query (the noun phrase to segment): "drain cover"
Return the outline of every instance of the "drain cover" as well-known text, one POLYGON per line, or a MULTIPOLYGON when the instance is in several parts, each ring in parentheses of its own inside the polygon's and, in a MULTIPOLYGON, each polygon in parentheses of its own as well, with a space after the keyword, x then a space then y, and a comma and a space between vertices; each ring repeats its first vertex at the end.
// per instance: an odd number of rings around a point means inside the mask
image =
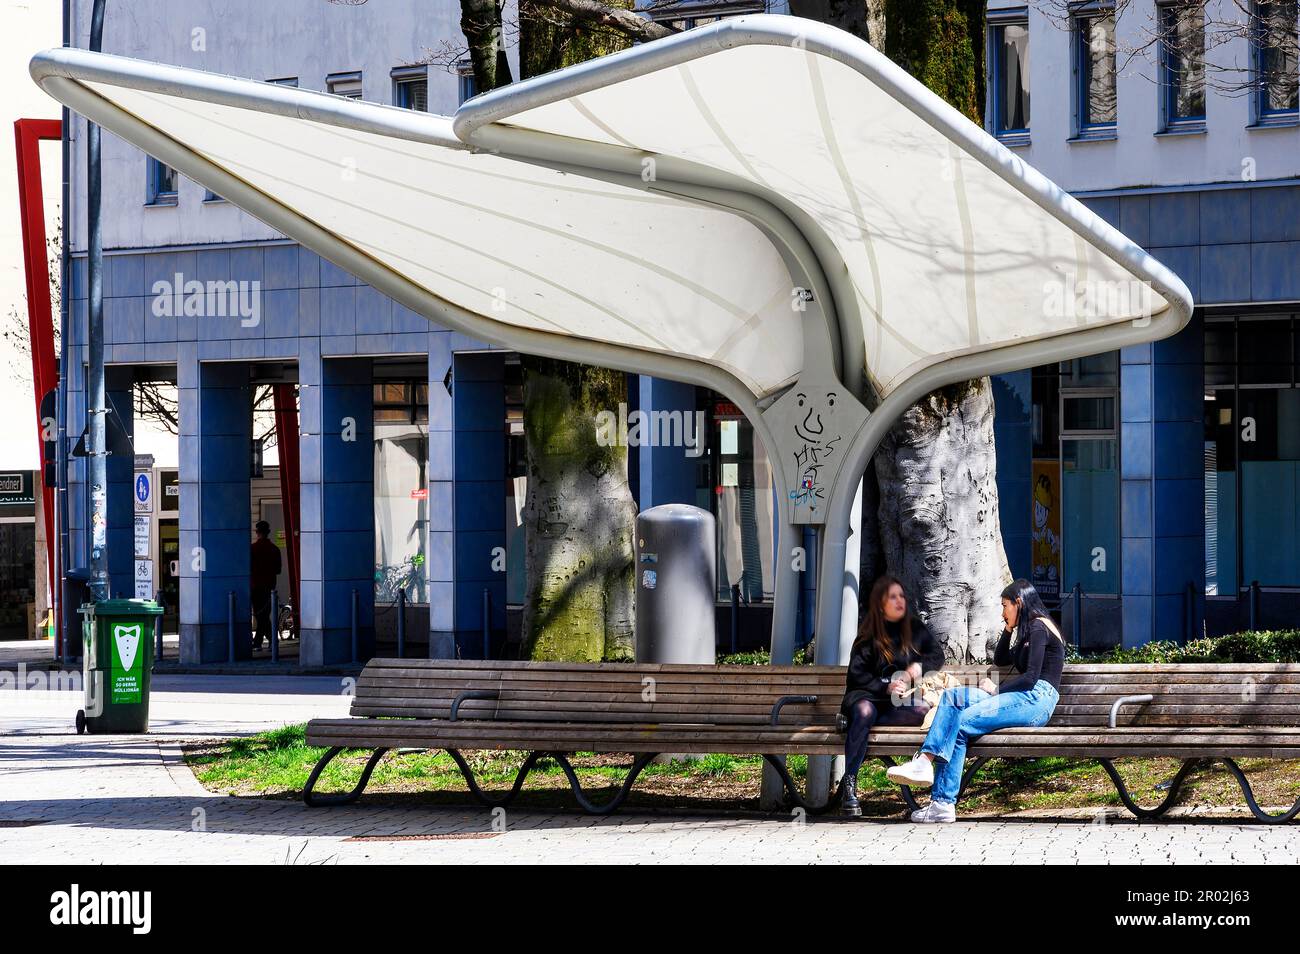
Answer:
POLYGON ((345 842, 366 842, 377 841, 392 842, 415 841, 458 840, 472 840, 494 838, 499 836, 501 832, 467 832, 463 833, 426 834, 406 835, 367 835, 346 837, 345 842))

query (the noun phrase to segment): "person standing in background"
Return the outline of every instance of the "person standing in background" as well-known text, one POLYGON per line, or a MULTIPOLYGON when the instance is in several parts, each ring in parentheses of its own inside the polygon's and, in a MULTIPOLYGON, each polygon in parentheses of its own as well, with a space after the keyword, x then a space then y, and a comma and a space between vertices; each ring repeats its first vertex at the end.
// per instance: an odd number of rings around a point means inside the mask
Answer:
POLYGON ((270 526, 266 520, 260 520, 255 524, 256 540, 251 544, 250 565, 250 596, 256 623, 252 646, 254 651, 260 649, 264 635, 268 642, 276 637, 272 629, 271 610, 271 595, 282 567, 280 550, 269 538, 270 526))

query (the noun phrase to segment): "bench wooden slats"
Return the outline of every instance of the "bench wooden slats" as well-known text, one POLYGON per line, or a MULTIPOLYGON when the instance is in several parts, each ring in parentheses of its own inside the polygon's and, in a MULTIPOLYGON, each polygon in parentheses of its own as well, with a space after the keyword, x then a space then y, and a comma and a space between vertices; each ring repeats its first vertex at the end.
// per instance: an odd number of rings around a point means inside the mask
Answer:
MULTIPOLYGON (((350 719, 317 719, 308 724, 307 742, 330 749, 303 792, 307 799, 323 765, 342 748, 422 748, 451 750, 476 795, 484 799, 457 750, 461 748, 561 753, 579 751, 639 753, 637 763, 619 795, 605 808, 592 808, 575 788, 584 808, 603 811, 617 806, 650 753, 700 753, 827 755, 841 753, 845 738, 834 728, 846 677, 843 667, 807 666, 776 667, 375 659, 368 663, 356 684, 350 719), (817 696, 816 703, 788 703, 771 726, 772 704, 788 696, 817 696), (467 692, 492 693, 493 698, 461 699, 457 721, 450 720, 452 705, 467 692)), ((1109 759, 1132 756, 1226 760, 1237 773, 1234 758, 1300 758, 1300 664, 1244 664, 1116 665, 1076 664, 1064 668, 1060 701, 1048 727, 1004 729, 976 741, 968 749, 972 758, 1056 756, 1101 759, 1115 780, 1109 759), (1115 729, 1109 726, 1112 704, 1123 697, 1147 694, 1154 700, 1121 706, 1115 729)), ((872 734, 871 754, 906 757, 917 750, 925 734, 914 727, 881 727, 872 734)), ((985 664, 948 669, 968 686, 996 670, 985 664)), ((1262 820, 1286 820, 1300 811, 1276 818, 1260 812, 1240 775, 1251 809, 1262 820)), ((782 776, 793 800, 804 805, 787 774, 782 776)), ((1134 805, 1117 780, 1124 803, 1138 814, 1146 811, 1134 805)), ((356 798, 369 775, 365 772, 357 789, 340 800, 356 798)))

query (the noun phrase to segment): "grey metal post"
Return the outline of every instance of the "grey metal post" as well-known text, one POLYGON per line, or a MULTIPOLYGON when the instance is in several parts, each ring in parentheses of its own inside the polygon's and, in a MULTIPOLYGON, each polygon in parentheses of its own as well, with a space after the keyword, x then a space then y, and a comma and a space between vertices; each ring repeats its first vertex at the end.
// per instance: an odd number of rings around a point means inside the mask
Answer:
POLYGON ((1260 585, 1257 579, 1250 584, 1248 601, 1249 607, 1249 629, 1253 632, 1258 630, 1258 624, 1260 593, 1260 585))
MULTIPOLYGON (((107 478, 106 467, 107 443, 103 308, 103 259, 101 211, 100 129, 95 123, 88 123, 87 144, 88 314, 88 374, 86 398, 88 423, 87 460, 90 495, 89 520, 91 554, 89 587, 91 598, 96 602, 109 598, 109 586, 107 548, 107 478)), ((105 0, 94 0, 90 37, 90 50, 101 51, 105 0)))
POLYGON ((228 592, 228 646, 227 663, 233 663, 235 652, 235 629, 236 593, 232 590, 228 592))
MULTIPOLYGON (((155 619, 155 664, 163 659, 164 647, 164 635, 163 614, 160 613, 155 619)), ((162 603, 161 592, 156 590, 155 596, 155 600, 161 607, 162 603)))
POLYGON ((398 658, 404 658, 405 654, 405 620, 406 602, 404 589, 398 591, 397 600, 397 652, 398 658))
POLYGON ((738 625, 739 603, 739 584, 731 586, 730 640, 730 653, 734 655, 738 650, 738 625))
POLYGON ((1081 583, 1076 582, 1073 588, 1073 625, 1075 636, 1076 647, 1081 651, 1082 645, 1082 613, 1081 604, 1082 594, 1081 583))
POLYGON ((270 595, 271 604, 270 621, 271 619, 270 648, 271 661, 276 664, 279 659, 278 647, 279 633, 278 616, 279 612, 278 591, 273 588, 270 595))
POLYGON ((489 589, 485 587, 482 592, 482 603, 484 659, 492 659, 490 640, 490 622, 491 606, 489 589))
POLYGON ((1186 590, 1186 615, 1185 642, 1193 640, 1195 631, 1195 593, 1194 584, 1189 581, 1186 590))
POLYGON ((351 592, 351 659, 354 664, 358 661, 359 653, 358 618, 359 610, 359 597, 357 589, 353 588, 351 592))

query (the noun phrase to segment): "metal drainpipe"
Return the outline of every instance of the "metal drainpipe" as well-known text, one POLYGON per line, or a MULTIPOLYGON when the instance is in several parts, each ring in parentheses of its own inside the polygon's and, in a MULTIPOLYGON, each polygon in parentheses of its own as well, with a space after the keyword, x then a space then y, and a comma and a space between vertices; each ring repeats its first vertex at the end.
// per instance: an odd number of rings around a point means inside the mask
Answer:
MULTIPOLYGON (((86 395, 89 439, 87 453, 90 494, 89 520, 90 542, 90 596, 96 602, 107 599, 109 594, 107 539, 107 434, 104 353, 103 300, 103 261, 101 207, 100 131, 98 125, 89 122, 87 140, 88 301, 88 375, 86 395)), ((102 48, 103 23, 105 0, 94 0, 89 49, 98 53, 102 48)))

